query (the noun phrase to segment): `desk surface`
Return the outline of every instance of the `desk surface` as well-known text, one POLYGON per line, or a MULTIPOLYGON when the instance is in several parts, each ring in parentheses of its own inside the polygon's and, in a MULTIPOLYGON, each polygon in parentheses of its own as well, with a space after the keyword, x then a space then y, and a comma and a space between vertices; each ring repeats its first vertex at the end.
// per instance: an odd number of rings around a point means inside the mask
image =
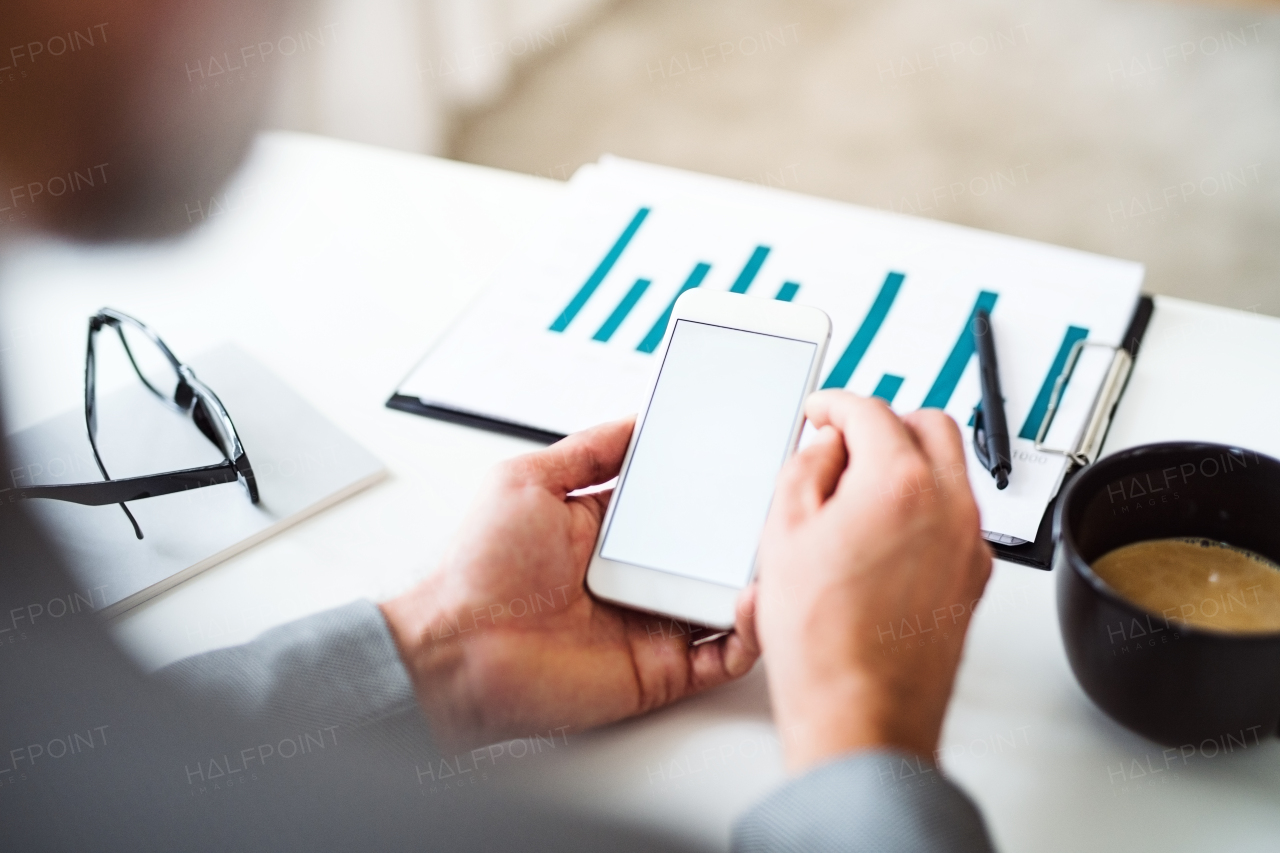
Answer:
MULTIPOLYGON (((115 625, 121 641, 148 667, 248 639, 268 627, 363 596, 387 598, 431 571, 468 503, 481 472, 502 458, 532 449, 524 442, 391 411, 382 405, 397 382, 563 194, 557 182, 310 137, 266 135, 231 189, 212 199, 191 199, 189 216, 209 221, 189 237, 160 246, 76 249, 54 244, 9 245, 0 284, 0 379, 11 429, 21 428, 80 403, 85 318, 104 304, 131 312, 160 330, 181 357, 232 338, 260 358, 389 465, 391 479, 123 616, 115 625)), ((1160 747, 1122 729, 1096 710, 1075 683, 1061 648, 1050 574, 999 563, 973 626, 944 734, 943 765, 981 804, 1001 850, 1016 851, 1273 849, 1280 831, 1280 740, 1229 755, 1202 753, 1168 764, 1160 747)), ((735 816, 785 777, 760 667, 740 682, 635 721, 590 733, 571 733, 562 749, 512 761, 492 784, 528 784, 546 797, 594 812, 654 824, 722 849, 735 816)), ((1280 398, 1269 391, 1280 368, 1280 320, 1170 299, 1160 300, 1106 450, 1159 440, 1202 439, 1236 443, 1280 457, 1280 398)))

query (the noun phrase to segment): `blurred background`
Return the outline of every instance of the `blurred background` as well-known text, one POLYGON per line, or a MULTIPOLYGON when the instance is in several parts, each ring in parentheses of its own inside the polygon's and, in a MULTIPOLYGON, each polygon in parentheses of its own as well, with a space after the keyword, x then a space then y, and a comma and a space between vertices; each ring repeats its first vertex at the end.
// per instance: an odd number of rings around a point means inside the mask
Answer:
POLYGON ((303 27, 321 38, 285 68, 271 124, 562 179, 606 152, 1133 259, 1148 265, 1147 290, 1280 316, 1280 2, 1121 0, 326 0, 309 8, 303 27))

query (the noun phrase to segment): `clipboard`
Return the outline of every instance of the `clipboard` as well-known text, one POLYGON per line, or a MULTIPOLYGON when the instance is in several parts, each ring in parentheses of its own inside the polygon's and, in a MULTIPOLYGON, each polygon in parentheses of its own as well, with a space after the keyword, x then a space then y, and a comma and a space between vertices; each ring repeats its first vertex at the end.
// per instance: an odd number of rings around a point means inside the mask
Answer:
POLYGON ((1083 348, 1087 346, 1104 346, 1084 340, 1077 342, 1055 383, 1049 407, 1035 442, 1037 451, 1068 457, 1069 466, 1057 494, 1047 505, 1034 541, 1016 545, 988 540, 997 558, 1047 571, 1051 569, 1054 546, 1052 534, 1052 521, 1057 502, 1064 488, 1079 471, 1096 460, 1104 443, 1115 411, 1127 387, 1127 383, 1154 310, 1154 302, 1151 296, 1143 295, 1139 300, 1119 347, 1109 347, 1114 353, 1108 372, 1091 409, 1090 415, 1075 447, 1055 448, 1045 446, 1043 441, 1056 414, 1058 403, 1083 348))
MULTIPOLYGON (((1096 460, 1106 437, 1115 409, 1123 395, 1128 379, 1154 309, 1153 298, 1143 294, 1138 301, 1120 347, 1107 347, 1115 352, 1107 375, 1090 410, 1091 414, 1076 446, 1071 448, 1053 448, 1044 446, 1043 441, 1056 414, 1058 402, 1084 346, 1104 346, 1084 341, 1077 343, 1055 383, 1051 404, 1037 436, 1036 448, 1042 452, 1066 456, 1071 461, 1058 492, 1085 466, 1096 460)), ((387 407, 447 422, 550 445, 563 438, 564 434, 442 405, 427 403, 416 397, 397 393, 388 398, 387 407)), ((1047 505, 1033 542, 1011 544, 987 538, 997 558, 1047 571, 1051 568, 1054 545, 1052 537, 1052 519, 1057 500, 1056 495, 1047 505)))

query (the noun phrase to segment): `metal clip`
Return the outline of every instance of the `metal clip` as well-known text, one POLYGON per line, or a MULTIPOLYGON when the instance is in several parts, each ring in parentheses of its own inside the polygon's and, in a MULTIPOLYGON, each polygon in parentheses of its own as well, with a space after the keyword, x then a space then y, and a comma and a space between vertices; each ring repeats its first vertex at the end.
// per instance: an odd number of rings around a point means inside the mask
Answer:
POLYGON ((1036 450, 1043 453, 1065 456, 1077 465, 1084 466, 1096 460, 1116 405, 1132 368, 1132 358, 1124 348, 1086 340, 1075 341, 1063 369, 1056 378, 1046 414, 1037 433, 1034 444, 1036 450), (1110 367, 1093 405, 1089 419, 1075 448, 1068 450, 1047 447, 1043 443, 1055 417, 1063 392, 1073 373, 1081 353, 1086 346, 1111 350, 1114 354, 1110 367))

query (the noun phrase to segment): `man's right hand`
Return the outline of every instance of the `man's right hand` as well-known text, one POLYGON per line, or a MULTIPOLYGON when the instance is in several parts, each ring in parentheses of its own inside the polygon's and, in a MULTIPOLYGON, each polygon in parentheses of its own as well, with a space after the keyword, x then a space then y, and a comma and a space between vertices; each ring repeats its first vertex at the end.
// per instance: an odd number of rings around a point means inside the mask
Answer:
POLYGON ((980 535, 979 514, 965 472, 965 458, 957 425, 940 410, 920 410, 900 419, 883 402, 836 390, 814 393, 806 403, 806 416, 818 430, 817 439, 784 466, 760 547, 757 627, 767 668, 771 696, 790 768, 798 771, 855 750, 880 747, 901 748, 929 759, 936 749, 974 603, 980 598, 991 570, 991 552, 980 535))

